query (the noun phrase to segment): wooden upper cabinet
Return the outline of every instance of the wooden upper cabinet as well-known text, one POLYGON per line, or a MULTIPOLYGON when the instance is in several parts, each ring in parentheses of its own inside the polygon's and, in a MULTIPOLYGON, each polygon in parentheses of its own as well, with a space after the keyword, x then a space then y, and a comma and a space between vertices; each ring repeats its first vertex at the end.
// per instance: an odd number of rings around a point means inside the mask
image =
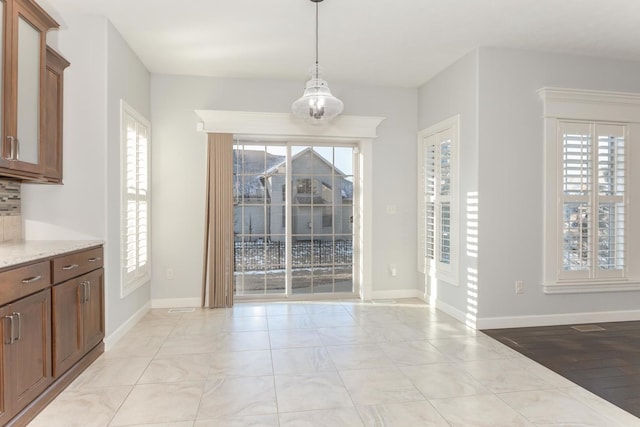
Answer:
POLYGON ((30 180, 44 180, 46 166, 47 148, 46 144, 47 128, 46 102, 47 92, 47 77, 46 34, 49 29, 57 28, 58 24, 37 4, 31 0, 1 0, 2 17, 1 21, 3 38, 1 45, 3 62, 2 73, 2 137, 0 159, 0 174, 30 180))
POLYGON ((63 75, 64 69, 70 65, 68 61, 47 45, 46 58, 45 89, 43 142, 44 148, 44 177, 48 182, 57 183, 62 183, 62 154, 63 92, 63 75))

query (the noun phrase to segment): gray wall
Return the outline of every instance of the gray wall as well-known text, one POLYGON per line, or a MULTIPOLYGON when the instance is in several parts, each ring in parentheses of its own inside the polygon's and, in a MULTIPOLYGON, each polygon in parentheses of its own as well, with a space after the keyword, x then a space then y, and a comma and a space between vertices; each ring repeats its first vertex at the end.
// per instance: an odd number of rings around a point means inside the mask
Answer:
POLYGON ((61 30, 51 34, 50 43, 72 63, 65 72, 64 115, 64 186, 23 185, 23 203, 26 237, 32 239, 100 239, 105 241, 106 335, 113 334, 120 326, 148 303, 150 298, 150 284, 145 285, 122 300, 120 292, 120 98, 124 99, 142 114, 150 118, 150 77, 148 72, 112 25, 104 17, 78 15, 61 5, 49 10, 61 24, 61 30))
MULTIPOLYGON (((477 267, 477 256, 468 253, 466 244, 467 230, 466 212, 468 194, 478 191, 478 141, 477 134, 478 116, 477 93, 478 59, 477 50, 466 55, 419 89, 419 130, 425 129, 444 120, 459 114, 460 118, 459 162, 460 180, 458 205, 460 209, 459 224, 457 231, 459 246, 459 268, 458 272, 459 282, 454 284, 441 282, 438 286, 437 295, 440 304, 444 303, 461 313, 468 312, 468 277, 477 275, 474 271, 477 267)), ((427 280, 421 273, 420 276, 423 283, 427 280)), ((437 290, 429 289, 431 295, 435 294, 437 290)))
MULTIPOLYGON (((205 181, 205 134, 196 131, 197 118, 193 111, 197 109, 207 109, 270 112, 289 112, 291 102, 299 97, 302 91, 305 77, 302 72, 300 81, 254 80, 243 80, 163 75, 152 75, 151 88, 153 139, 152 161, 153 165, 153 277, 152 300, 165 300, 200 297, 200 290, 203 240, 205 181), (175 270, 175 279, 167 279, 166 271, 169 267, 175 270)), ((330 81, 333 93, 345 102, 344 114, 388 117, 379 127, 379 138, 374 141, 374 170, 386 172, 376 174, 373 184, 374 211, 365 213, 373 216, 375 234, 373 238, 374 252, 374 291, 416 289, 417 277, 416 269, 415 134, 417 127, 417 98, 415 89, 375 88, 342 85, 330 81), (398 265, 398 277, 390 277, 387 267, 391 262, 398 265), (386 215, 386 204, 397 204, 397 215, 386 215)))
MULTIPOLYGON (((637 310, 638 292, 567 295, 546 295, 542 292, 543 216, 543 135, 542 102, 536 92, 541 86, 631 92, 640 92, 640 63, 505 49, 481 48, 479 56, 479 113, 479 149, 480 237, 480 317, 486 318, 567 313, 637 310), (514 284, 515 280, 524 280, 525 294, 515 295, 514 284)), ((638 170, 640 164, 634 162, 628 170, 638 170)), ((630 240, 637 241, 640 236, 637 232, 630 240)))

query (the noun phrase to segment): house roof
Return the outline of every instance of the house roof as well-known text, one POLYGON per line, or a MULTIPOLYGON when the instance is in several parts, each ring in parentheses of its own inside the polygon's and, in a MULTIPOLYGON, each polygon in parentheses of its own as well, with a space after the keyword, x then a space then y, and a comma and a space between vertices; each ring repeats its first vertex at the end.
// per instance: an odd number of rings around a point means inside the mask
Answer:
MULTIPOLYGON (((640 60, 640 2, 636 0, 495 0, 487 1, 449 0, 329 0, 319 3, 320 64, 325 70, 325 76, 338 96, 334 86, 338 81, 376 86, 414 87, 424 83, 465 54, 480 46, 528 49, 582 55, 640 60)), ((154 73, 237 78, 298 80, 302 89, 308 71, 314 60, 315 4, 307 0, 135 0, 38 0, 65 28, 65 14, 71 11, 107 16, 149 70, 154 73)))
MULTIPOLYGON (((293 156, 291 160, 292 162, 310 152, 315 158, 325 164, 329 169, 333 169, 338 176, 344 177, 347 175, 329 161, 323 156, 318 153, 311 147, 308 147, 293 156)), ((283 158, 280 162, 267 169, 264 173, 265 177, 266 176, 272 175, 278 172, 278 169, 282 167, 286 162, 286 158, 283 158)))

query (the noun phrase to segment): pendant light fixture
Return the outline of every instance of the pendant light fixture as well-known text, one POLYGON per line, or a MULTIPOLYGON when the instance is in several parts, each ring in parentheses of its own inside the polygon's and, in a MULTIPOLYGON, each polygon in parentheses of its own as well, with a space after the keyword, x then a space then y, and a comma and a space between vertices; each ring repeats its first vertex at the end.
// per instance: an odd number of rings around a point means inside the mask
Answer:
POLYGON ((321 70, 319 66, 318 55, 318 21, 318 4, 324 0, 310 0, 316 5, 316 23, 315 66, 310 70, 311 78, 307 83, 302 96, 292 104, 292 111, 294 115, 303 119, 310 123, 315 124, 325 123, 331 120, 341 113, 343 109, 343 102, 331 94, 330 90, 327 83, 321 76, 321 70))

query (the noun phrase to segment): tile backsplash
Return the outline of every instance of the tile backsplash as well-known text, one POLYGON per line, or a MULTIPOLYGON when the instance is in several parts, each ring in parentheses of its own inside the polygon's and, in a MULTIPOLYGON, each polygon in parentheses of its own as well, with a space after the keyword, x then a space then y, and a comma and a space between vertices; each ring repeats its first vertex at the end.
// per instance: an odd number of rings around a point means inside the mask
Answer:
POLYGON ((23 227, 21 211, 21 189, 19 181, 4 179, 0 179, 0 242, 14 241, 23 239, 23 227))

